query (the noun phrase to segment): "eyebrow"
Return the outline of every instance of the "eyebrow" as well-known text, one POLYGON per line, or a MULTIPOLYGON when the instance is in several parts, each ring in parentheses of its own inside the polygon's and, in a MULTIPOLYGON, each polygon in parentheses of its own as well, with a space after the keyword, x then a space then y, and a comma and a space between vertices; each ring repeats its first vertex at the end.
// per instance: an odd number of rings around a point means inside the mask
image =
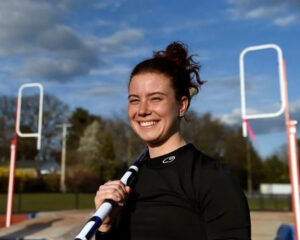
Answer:
MULTIPOLYGON (((152 96, 158 94, 158 95, 162 95, 167 96, 167 94, 166 93, 158 92, 153 92, 146 95, 148 96, 152 96)), ((131 97, 140 97, 138 95, 134 94, 130 94, 129 96, 128 94, 128 99, 131 97)))

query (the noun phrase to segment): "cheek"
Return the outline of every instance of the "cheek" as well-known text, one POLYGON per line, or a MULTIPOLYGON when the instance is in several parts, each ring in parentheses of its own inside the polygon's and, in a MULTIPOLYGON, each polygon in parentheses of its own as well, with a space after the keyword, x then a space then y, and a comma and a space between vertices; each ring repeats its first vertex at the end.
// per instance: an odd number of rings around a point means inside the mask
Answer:
POLYGON ((132 114, 130 109, 128 109, 128 118, 130 122, 132 119, 132 114))
POLYGON ((178 108, 177 110, 176 106, 170 107, 172 105, 170 104, 171 105, 162 106, 156 111, 161 117, 165 122, 168 125, 173 125, 177 122, 178 118, 178 108))
POLYGON ((128 108, 128 112, 127 110, 128 117, 130 121, 134 118, 135 114, 136 111, 135 111, 134 107, 129 105, 128 108))
POLYGON ((165 104, 158 106, 157 111, 161 113, 163 115, 165 115, 171 117, 175 115, 177 116, 179 111, 178 108, 177 104, 173 102, 166 102, 165 104))

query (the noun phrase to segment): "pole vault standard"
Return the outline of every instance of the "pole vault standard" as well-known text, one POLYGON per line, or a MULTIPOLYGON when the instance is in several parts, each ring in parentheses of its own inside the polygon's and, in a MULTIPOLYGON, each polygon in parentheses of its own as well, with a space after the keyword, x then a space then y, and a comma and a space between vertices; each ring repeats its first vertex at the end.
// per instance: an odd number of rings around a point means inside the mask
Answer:
POLYGON ((299 187, 299 170, 298 161, 297 138, 296 127, 297 121, 290 120, 289 116, 288 99, 287 81, 286 74, 285 62, 283 58, 282 51, 280 47, 274 44, 268 44, 264 45, 253 46, 246 48, 241 52, 239 61, 240 67, 241 102, 242 117, 243 131, 243 136, 247 138, 247 123, 248 119, 267 118, 277 117, 284 113, 285 113, 285 121, 287 137, 287 143, 289 164, 289 168, 290 180, 292 187, 292 202, 294 217, 296 239, 300 240, 300 210, 299 187), (244 57, 248 52, 253 51, 263 50, 265 49, 274 49, 277 53, 278 67, 280 86, 281 107, 277 112, 271 113, 267 113, 248 115, 246 113, 245 85, 244 57))
POLYGON ((11 223, 13 206, 14 192, 15 164, 16 166, 17 141, 17 136, 24 137, 37 137, 37 149, 39 150, 41 146, 42 123, 43 107, 43 86, 38 83, 30 83, 28 84, 23 84, 19 89, 16 107, 15 131, 13 140, 11 141, 10 164, 9 176, 8 191, 7 197, 6 220, 6 227, 10 227, 11 223), (20 119, 22 104, 22 93, 25 88, 32 88, 37 87, 40 91, 39 106, 38 125, 38 129, 37 133, 22 133, 20 129, 20 119))

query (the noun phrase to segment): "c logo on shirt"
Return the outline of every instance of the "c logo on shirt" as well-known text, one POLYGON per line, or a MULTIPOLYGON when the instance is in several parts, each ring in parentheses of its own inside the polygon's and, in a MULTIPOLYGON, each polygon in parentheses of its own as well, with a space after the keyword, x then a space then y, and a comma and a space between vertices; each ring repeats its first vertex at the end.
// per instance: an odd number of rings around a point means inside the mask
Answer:
POLYGON ((162 160, 162 163, 167 164, 165 163, 170 163, 174 161, 176 157, 174 156, 170 156, 162 160))

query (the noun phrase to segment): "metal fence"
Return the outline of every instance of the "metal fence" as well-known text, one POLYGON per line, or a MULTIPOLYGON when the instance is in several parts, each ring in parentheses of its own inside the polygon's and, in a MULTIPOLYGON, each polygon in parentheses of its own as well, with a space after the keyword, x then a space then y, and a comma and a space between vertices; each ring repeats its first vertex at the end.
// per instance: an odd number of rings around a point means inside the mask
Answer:
MULTIPOLYGON (((14 199, 14 213, 32 213, 45 211, 69 210, 74 209, 94 209, 94 198, 95 194, 91 193, 16 193, 14 199)), ((291 199, 290 195, 274 195, 252 194, 250 195, 246 194, 249 204, 250 210, 255 211, 292 211, 291 199)), ((5 213, 6 203, 6 194, 0 194, 0 212, 1 214, 5 213)))
POLYGON ((291 195, 287 195, 269 194, 261 194, 255 193, 257 194, 246 194, 248 201, 249 204, 250 210, 257 211, 292 211, 291 195))
MULTIPOLYGON (((94 209, 94 198, 95 194, 85 193, 16 193, 14 197, 14 202, 13 213, 31 213, 45 211, 72 210, 73 209, 94 209)), ((0 194, 0 212, 1 214, 5 213, 6 209, 6 194, 0 194)))

